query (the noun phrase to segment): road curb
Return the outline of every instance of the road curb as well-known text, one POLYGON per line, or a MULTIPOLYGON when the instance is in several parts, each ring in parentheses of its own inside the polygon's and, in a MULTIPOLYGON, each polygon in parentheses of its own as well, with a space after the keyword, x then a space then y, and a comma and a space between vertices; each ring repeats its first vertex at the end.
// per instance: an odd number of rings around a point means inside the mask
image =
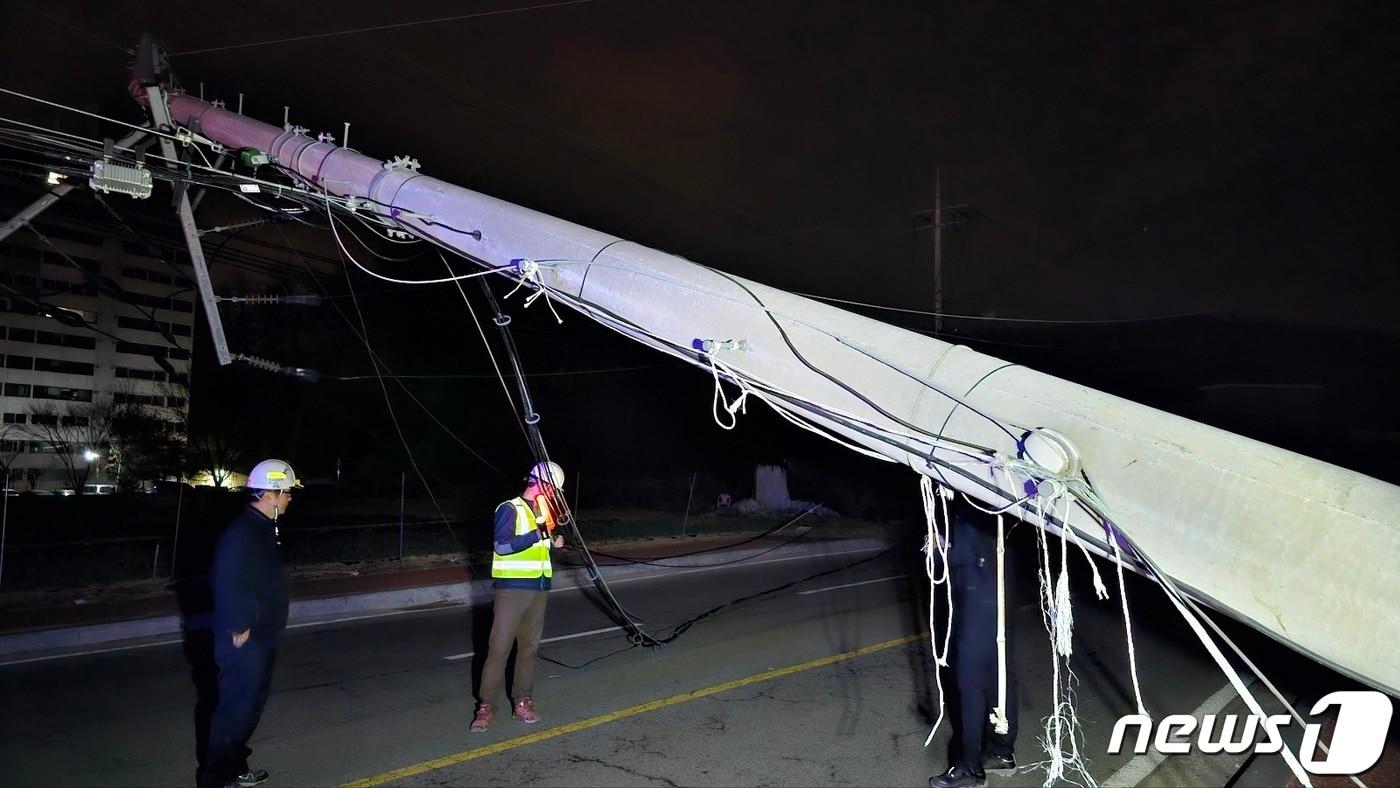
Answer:
MULTIPOLYGON (((292 601, 289 613, 289 626, 309 626, 342 616, 424 608, 446 604, 482 603, 490 599, 492 591, 490 577, 450 583, 334 595, 292 601)), ((883 539, 853 538, 785 545, 722 550, 677 558, 643 559, 648 562, 602 565, 603 576, 611 582, 663 575, 671 569, 700 570, 754 558, 767 560, 876 551, 891 544, 883 539)), ((183 625, 180 615, 168 614, 143 618, 0 634, 0 656, 8 657, 86 647, 145 638, 180 634, 183 625)), ((553 577, 553 589, 559 591, 593 584, 584 567, 557 568, 553 577)))

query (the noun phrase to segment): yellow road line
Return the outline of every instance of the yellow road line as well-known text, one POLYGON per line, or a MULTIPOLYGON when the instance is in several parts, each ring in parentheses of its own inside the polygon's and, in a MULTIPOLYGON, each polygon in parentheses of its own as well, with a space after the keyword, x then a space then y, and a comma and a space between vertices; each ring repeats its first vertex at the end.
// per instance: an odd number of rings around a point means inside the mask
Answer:
POLYGON ((923 638, 921 634, 898 638, 810 661, 768 671, 732 681, 656 700, 527 735, 408 766, 345 784, 342 788, 368 788, 462 763, 519 747, 547 740, 621 719, 754 684, 837 663, 868 654, 904 645, 923 638))

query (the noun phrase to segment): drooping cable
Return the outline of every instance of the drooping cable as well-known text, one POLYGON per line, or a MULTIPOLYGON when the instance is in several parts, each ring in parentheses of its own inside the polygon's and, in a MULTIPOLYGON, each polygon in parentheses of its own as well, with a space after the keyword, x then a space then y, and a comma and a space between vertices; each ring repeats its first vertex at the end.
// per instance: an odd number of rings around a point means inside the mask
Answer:
POLYGON ((382 380, 386 377, 395 381, 402 391, 406 395, 439 427, 458 444, 478 460, 498 474, 505 476, 505 472, 464 441, 435 415, 401 380, 401 376, 397 376, 377 351, 373 351, 367 339, 354 324, 349 317, 332 298, 331 294, 311 267, 300 250, 295 247, 280 227, 276 227, 284 243, 298 260, 312 282, 322 293, 356 339, 371 350, 380 367, 388 375, 377 375, 375 379, 382 380))
MULTIPOLYGON (((450 521, 443 510, 418 464, 416 457, 404 434, 391 399, 387 386, 381 376, 379 383, 384 398, 386 409, 411 466, 423 485, 458 551, 462 552, 462 546, 451 526, 450 521)), ((364 316, 354 292, 353 283, 348 266, 344 271, 348 289, 352 296, 352 302, 360 322, 362 339, 373 369, 378 373, 379 369, 377 356, 372 346, 364 316)))
MULTIPOLYGON (((584 559, 590 578, 619 623, 628 633, 629 637, 634 643, 655 647, 664 644, 647 633, 636 616, 632 614, 617 600, 592 555, 563 496, 551 485, 545 485, 546 500, 551 510, 563 525, 570 529, 575 548, 584 559)), ((486 281, 482 278, 481 286, 489 307, 496 315, 494 321, 498 328, 507 359, 515 376, 527 441, 537 462, 546 463, 551 461, 539 427, 540 415, 536 412, 526 378, 509 328, 510 318, 503 313, 486 281)))
POLYGON ((486 335, 480 320, 463 287, 445 256, 439 250, 439 256, 465 304, 502 387, 506 399, 516 419, 517 424, 523 436, 529 441, 529 435, 512 395, 494 351, 486 335))
POLYGON ((155 315, 135 300, 135 295, 122 288, 110 279, 83 266, 67 254, 35 226, 27 221, 24 225, 67 263, 85 277, 94 283, 96 287, 106 292, 140 312, 147 318, 152 328, 176 350, 187 352, 178 342, 166 326, 157 319, 155 315))

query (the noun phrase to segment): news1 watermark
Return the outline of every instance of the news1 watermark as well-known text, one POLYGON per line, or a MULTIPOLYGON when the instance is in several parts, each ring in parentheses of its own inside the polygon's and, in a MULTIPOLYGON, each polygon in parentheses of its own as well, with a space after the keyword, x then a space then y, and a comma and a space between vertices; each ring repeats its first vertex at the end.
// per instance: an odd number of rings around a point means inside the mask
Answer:
MULTIPOLYGON (((1187 754, 1194 749, 1205 754, 1254 752, 1264 754, 1277 753, 1284 747, 1283 730, 1294 722, 1291 716, 1283 714, 1261 717, 1257 715, 1211 714, 1197 716, 1174 714, 1155 721, 1144 715, 1126 715, 1115 723, 1108 750, 1110 754, 1122 753, 1129 729, 1137 729, 1131 752, 1144 755, 1151 749, 1163 754, 1187 754)), ((1336 722, 1326 753, 1320 745, 1321 723, 1305 724, 1299 755, 1302 764, 1308 772, 1318 775, 1355 775, 1370 769, 1381 758, 1393 713, 1391 698, 1377 691, 1336 691, 1323 696, 1311 708, 1310 715, 1315 716, 1337 706, 1336 722)))

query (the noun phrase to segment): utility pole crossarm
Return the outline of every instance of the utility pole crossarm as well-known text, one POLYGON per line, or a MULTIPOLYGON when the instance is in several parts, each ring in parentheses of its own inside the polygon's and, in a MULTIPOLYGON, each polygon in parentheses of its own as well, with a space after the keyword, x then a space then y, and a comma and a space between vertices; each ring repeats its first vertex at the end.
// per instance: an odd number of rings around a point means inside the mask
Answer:
MULTIPOLYGON (((210 330, 210 335, 220 366, 229 365, 232 361, 219 314, 217 298, 214 293, 187 189, 177 184, 176 189, 176 210, 189 252, 197 286, 210 330)), ((174 128, 164 92, 159 85, 145 86, 149 109, 155 128, 159 130, 174 128)), ((178 159, 174 143, 168 136, 161 135, 159 139, 163 154, 167 160, 174 161, 178 159)))

